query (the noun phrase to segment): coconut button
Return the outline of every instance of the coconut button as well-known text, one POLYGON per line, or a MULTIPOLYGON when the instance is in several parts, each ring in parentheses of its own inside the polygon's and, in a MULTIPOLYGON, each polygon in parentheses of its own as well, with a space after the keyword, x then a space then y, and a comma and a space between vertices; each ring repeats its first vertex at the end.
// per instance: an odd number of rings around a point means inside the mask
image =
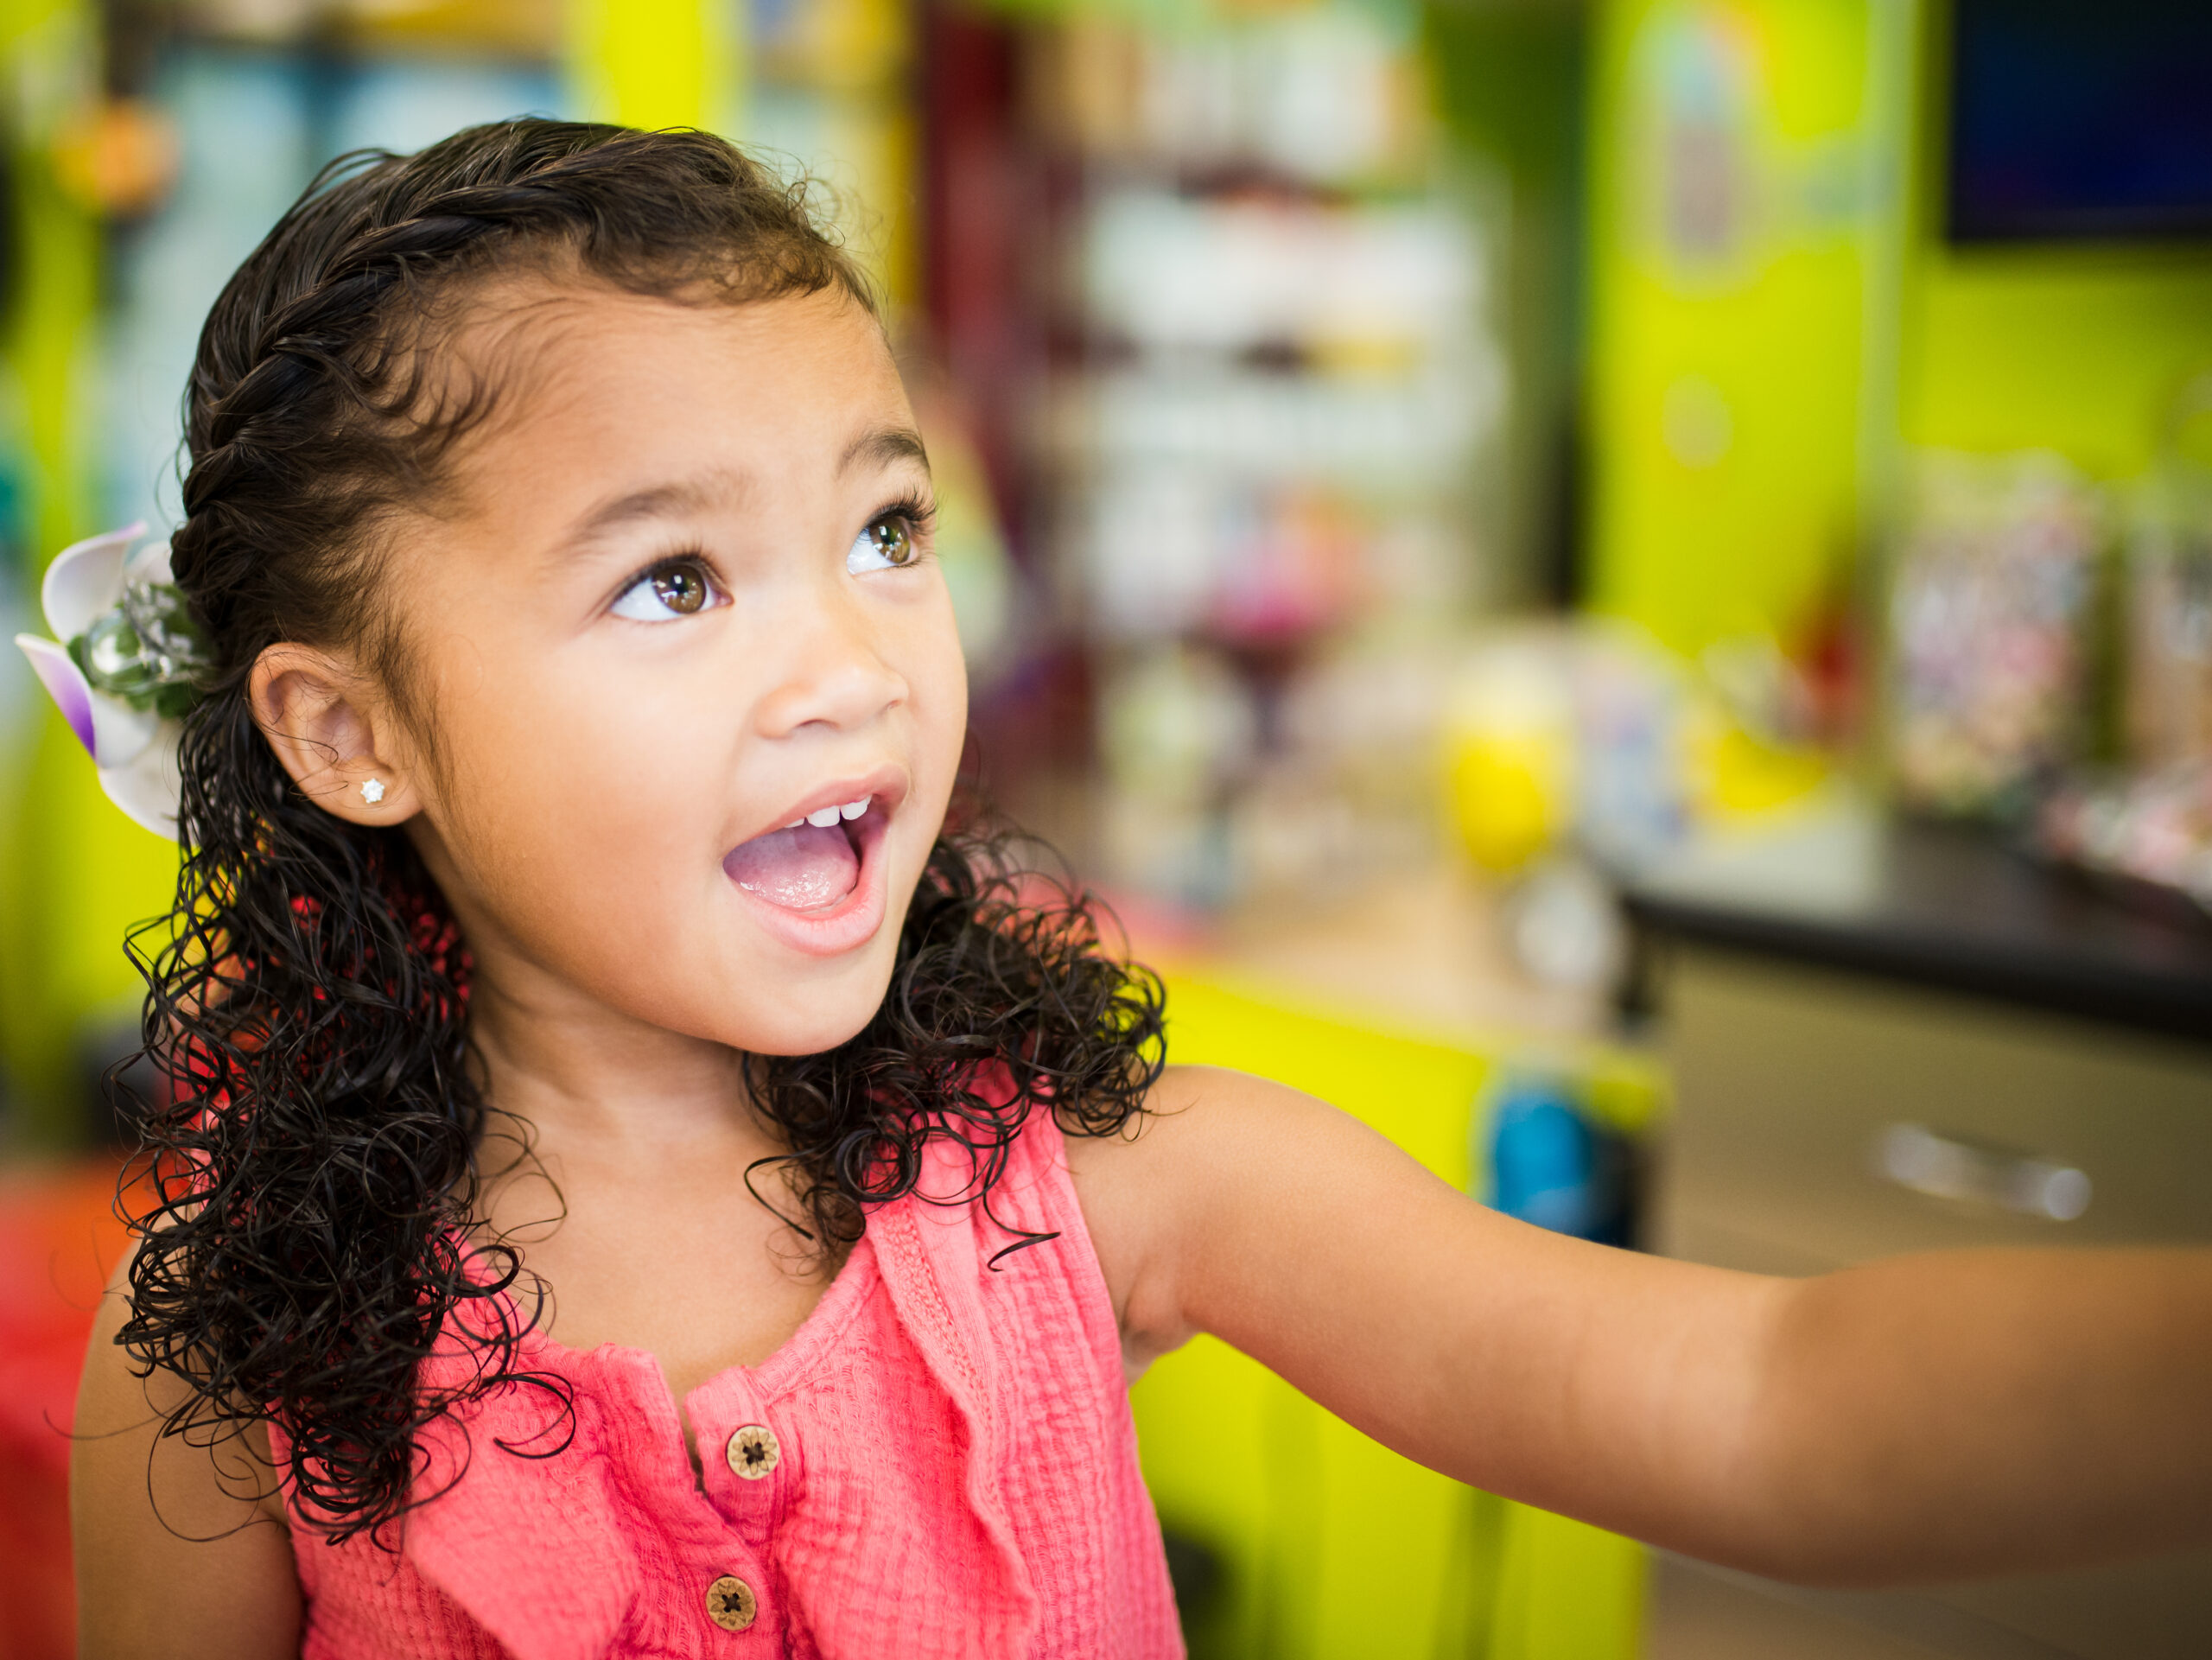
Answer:
POLYGON ((726 1574, 715 1579, 707 1588, 705 1600, 709 1617, 720 1627, 732 1632, 743 1632, 753 1624, 758 1613, 757 1598, 750 1587, 739 1577, 726 1574))
POLYGON ((780 1460, 780 1447, 773 1432, 764 1424, 747 1424, 736 1428, 726 1444, 726 1455, 730 1469, 740 1478, 748 1481, 763 1479, 773 1472, 780 1460))

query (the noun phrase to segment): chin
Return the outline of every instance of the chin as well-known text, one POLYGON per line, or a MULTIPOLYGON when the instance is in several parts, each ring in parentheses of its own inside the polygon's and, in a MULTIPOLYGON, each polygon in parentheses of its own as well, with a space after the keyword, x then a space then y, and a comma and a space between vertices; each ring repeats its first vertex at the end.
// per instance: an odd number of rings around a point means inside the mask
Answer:
POLYGON ((820 1053, 839 1047, 861 1032, 880 1011, 889 984, 889 964, 855 964, 849 972, 818 977, 787 976, 767 1008, 755 998, 745 1013, 747 1033, 734 1044, 752 1054, 796 1056, 820 1053))

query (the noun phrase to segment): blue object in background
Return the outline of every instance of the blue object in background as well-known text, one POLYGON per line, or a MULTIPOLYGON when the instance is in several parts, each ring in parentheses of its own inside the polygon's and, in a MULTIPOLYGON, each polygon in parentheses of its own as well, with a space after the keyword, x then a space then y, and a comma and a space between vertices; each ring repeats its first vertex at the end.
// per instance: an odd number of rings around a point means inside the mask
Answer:
POLYGON ((1630 1148, 1624 1136, 1592 1120, 1568 1087, 1555 1079, 1514 1078, 1500 1089, 1484 1119, 1487 1145, 1478 1148, 1479 1167, 1487 1172, 1485 1200, 1492 1208, 1547 1229, 1608 1243, 1627 1243, 1630 1148))
POLYGON ((321 139, 327 156, 372 146, 409 154, 467 126, 527 114, 557 117, 565 111, 559 80, 549 67, 495 60, 397 59, 365 62, 351 69, 321 139))

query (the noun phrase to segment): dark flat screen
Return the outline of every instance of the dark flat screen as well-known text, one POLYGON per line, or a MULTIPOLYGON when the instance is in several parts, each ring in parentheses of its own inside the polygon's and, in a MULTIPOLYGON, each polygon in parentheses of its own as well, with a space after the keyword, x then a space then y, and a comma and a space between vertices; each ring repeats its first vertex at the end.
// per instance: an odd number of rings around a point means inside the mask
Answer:
POLYGON ((2212 237, 2212 0, 1956 0, 1951 64, 1948 232, 1955 241, 2212 237))

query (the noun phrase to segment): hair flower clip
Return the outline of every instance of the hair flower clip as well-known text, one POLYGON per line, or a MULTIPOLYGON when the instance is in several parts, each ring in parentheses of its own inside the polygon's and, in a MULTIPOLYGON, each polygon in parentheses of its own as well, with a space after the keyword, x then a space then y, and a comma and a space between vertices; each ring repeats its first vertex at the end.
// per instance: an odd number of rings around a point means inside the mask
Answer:
POLYGON ((135 822, 158 835, 175 837, 180 785, 177 749, 182 716, 195 701, 211 654, 172 576, 166 542, 130 550, 146 527, 141 523, 75 544, 54 558, 41 587, 42 609, 55 639, 18 633, 16 642, 93 760, 105 792, 135 822))

